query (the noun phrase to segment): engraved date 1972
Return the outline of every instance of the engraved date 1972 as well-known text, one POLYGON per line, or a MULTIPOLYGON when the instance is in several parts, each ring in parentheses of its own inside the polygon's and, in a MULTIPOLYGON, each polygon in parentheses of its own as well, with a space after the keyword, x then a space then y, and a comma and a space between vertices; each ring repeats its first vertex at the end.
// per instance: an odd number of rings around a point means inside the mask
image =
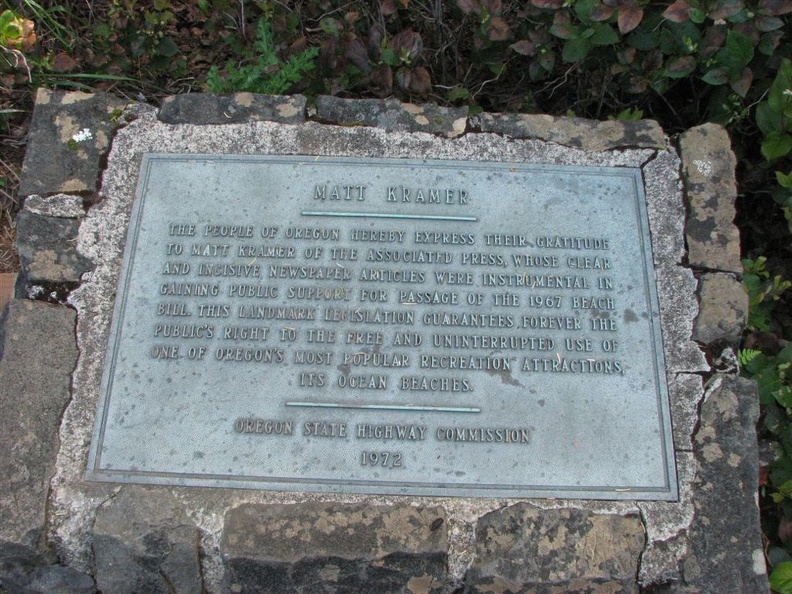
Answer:
POLYGON ((403 468, 403 457, 402 453, 398 452, 378 451, 380 452, 368 451, 362 451, 360 460, 362 466, 367 466, 382 467, 392 469, 399 468, 403 468))

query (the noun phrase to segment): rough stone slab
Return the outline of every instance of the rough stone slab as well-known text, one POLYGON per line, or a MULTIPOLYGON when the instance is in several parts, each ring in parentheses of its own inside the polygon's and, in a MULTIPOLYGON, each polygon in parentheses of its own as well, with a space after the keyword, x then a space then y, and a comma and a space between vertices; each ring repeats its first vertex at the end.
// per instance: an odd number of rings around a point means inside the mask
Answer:
POLYGON ((50 196, 40 196, 35 194, 27 197, 24 204, 25 210, 43 216, 66 218, 82 218, 86 214, 83 205, 83 200, 79 195, 62 194, 58 194, 50 196))
POLYGON ((517 138, 542 140, 589 151, 602 151, 623 148, 649 148, 662 149, 666 148, 665 135, 656 121, 642 120, 635 122, 607 121, 601 122, 579 118, 556 117, 547 115, 523 114, 486 113, 477 115, 474 122, 482 131, 506 135, 517 138))
POLYGON ((60 565, 52 565, 47 557, 39 554, 31 548, 24 545, 5 542, 0 542, 0 591, 4 594, 95 594, 96 588, 93 579, 88 575, 71 568, 60 565))
POLYGON ((678 474, 680 478, 680 492, 679 503, 673 504, 662 502, 642 502, 638 504, 646 530, 647 544, 641 556, 638 577, 638 582, 642 588, 652 588, 663 584, 681 581, 681 563, 689 551, 689 529, 695 514, 693 500, 695 496, 694 481, 698 468, 693 451, 677 451, 676 456, 678 474))
POLYGON ((93 529, 94 534, 93 551, 95 556, 97 585, 100 591, 118 594, 130 594, 144 592, 152 594, 191 594, 203 591, 198 545, 199 539, 198 529, 187 517, 182 506, 166 492, 133 487, 126 489, 98 509, 93 529))
POLYGON ((26 587, 31 594, 94 594, 96 590, 94 580, 88 575, 71 568, 58 565, 52 565, 39 568, 33 573, 31 583, 26 587))
POLYGON ((95 192, 98 186, 100 167, 106 155, 114 131, 118 125, 114 117, 128 102, 104 93, 90 94, 75 92, 54 92, 39 87, 30 128, 26 154, 21 173, 18 192, 21 197, 36 194, 52 194, 60 192, 95 192))
POLYGON ((735 174, 736 161, 727 132, 720 126, 708 123, 689 130, 681 135, 679 142, 682 156, 682 168, 689 208, 689 217, 686 228, 690 266, 736 273, 741 273, 739 230, 733 223, 735 212, 734 204, 737 193, 735 174))
POLYGON ((451 138, 458 136, 465 132, 467 121, 467 107, 457 108, 440 107, 430 104, 416 105, 402 103, 393 98, 384 100, 374 99, 351 100, 328 96, 319 96, 317 100, 317 116, 324 121, 342 125, 357 125, 377 127, 387 131, 410 132, 426 132, 451 138))
POLYGON ((0 321, 0 403, 3 412, 0 416, 0 478, 0 539, 39 547, 45 529, 47 500, 50 479, 55 471, 55 459, 59 445, 58 430, 61 416, 70 398, 70 376, 77 359, 74 331, 76 315, 73 310, 43 303, 12 299, 7 305, 0 321))
POLYGON ((486 515, 479 520, 476 530, 475 558, 467 577, 468 591, 478 593, 512 592, 518 594, 550 592, 552 587, 561 592, 594 592, 637 593, 636 577, 639 557, 645 542, 644 528, 638 515, 625 516, 597 514, 581 509, 541 510, 526 503, 519 503, 486 515))
POLYGON ((701 410, 701 424, 695 438, 695 453, 699 467, 694 502, 696 513, 690 532, 691 550, 683 565, 684 583, 699 594, 750 593, 758 594, 769 591, 762 543, 757 504, 758 474, 758 451, 755 426, 759 415, 759 409, 755 383, 739 377, 717 374, 710 380, 701 410))
POLYGON ((23 269, 28 282, 79 282, 81 275, 92 268, 91 262, 76 251, 76 244, 80 223, 78 219, 70 218, 59 218, 39 215, 31 211, 24 210, 19 213, 17 220, 17 239, 16 243, 23 269))
POLYGON ((693 447, 692 443, 693 433, 698 422, 698 403, 703 394, 703 387, 701 375, 679 373, 669 379, 669 393, 673 435, 676 451, 691 451, 693 447))
POLYGON ((0 541, 0 592, 23 592, 26 587, 32 580, 32 576, 38 568, 47 564, 45 558, 31 547, 17 543, 0 541))
POLYGON ((237 93, 225 96, 197 93, 168 96, 163 102, 157 116, 162 122, 172 124, 225 124, 252 121, 272 121, 290 124, 298 124, 305 121, 306 99, 303 95, 283 96, 264 95, 249 93, 237 93))
POLYGON ((226 515, 221 548, 229 569, 228 587, 231 592, 303 593, 323 591, 344 592, 398 592, 427 594, 441 591, 446 577, 447 533, 444 510, 434 507, 347 505, 335 503, 305 503, 294 505, 244 505, 231 510, 226 515))
POLYGON ((688 268, 664 266, 656 261, 656 271, 663 328, 664 348, 666 360, 666 371, 672 373, 687 373, 710 370, 703 352, 691 339, 693 326, 698 310, 695 294, 697 280, 688 268))
POLYGON ((671 150, 656 153, 642 168, 648 205, 648 212, 652 237, 653 250, 656 266, 682 264, 686 256, 685 238, 684 234, 685 208, 681 182, 678 174, 681 162, 678 156, 671 150))
POLYGON ((693 339, 703 344, 707 344, 720 340, 724 340, 735 345, 739 342, 747 322, 749 303, 748 296, 740 281, 730 274, 720 273, 703 273, 699 279, 699 292, 700 310, 693 327, 693 339))

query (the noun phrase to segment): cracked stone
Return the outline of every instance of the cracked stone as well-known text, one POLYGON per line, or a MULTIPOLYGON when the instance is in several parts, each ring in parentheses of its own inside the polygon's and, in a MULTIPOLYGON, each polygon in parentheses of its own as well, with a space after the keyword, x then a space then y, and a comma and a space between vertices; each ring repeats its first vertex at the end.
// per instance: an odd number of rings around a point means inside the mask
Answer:
POLYGON ((367 99, 357 100, 345 99, 329 96, 319 96, 317 100, 317 116, 325 121, 342 125, 356 125, 378 127, 387 131, 410 132, 426 132, 451 138, 458 136, 465 132, 467 123, 467 107, 458 108, 442 107, 430 104, 416 105, 402 103, 396 99, 367 99))
POLYGON ((693 340, 703 344, 709 344, 719 340, 725 340, 736 345, 740 340, 747 321, 749 302, 748 296, 740 281, 730 274, 718 273, 705 273, 700 276, 699 297, 700 303, 698 316, 695 321, 693 331, 693 340))
POLYGON ((25 275, 29 283, 41 282, 48 283, 79 282, 82 274, 94 268, 92 262, 77 252, 76 246, 80 223, 80 219, 43 216, 23 209, 19 214, 17 220, 17 239, 16 244, 25 275))
POLYGON ((203 582, 199 556, 199 530, 189 518, 180 503, 170 494, 141 487, 127 487, 115 497, 105 503, 98 509, 93 529, 93 549, 95 558, 97 587, 102 591, 117 594, 132 594, 143 592, 150 594, 195 594, 203 591, 203 582))
POLYGON ((664 134, 658 123, 650 120, 642 120, 635 122, 607 121, 601 122, 579 118, 556 117, 547 115, 521 114, 479 114, 475 119, 481 131, 507 135, 516 138, 535 139, 590 151, 602 151, 628 147, 666 149, 666 142, 664 134))
POLYGON ((466 581, 470 593, 499 593, 508 591, 517 594, 548 592, 554 587, 560 592, 587 592, 638 593, 636 579, 639 557, 645 544, 645 532, 639 516, 603 515, 580 509, 541 510, 524 502, 491 513, 479 519, 476 531, 475 556, 466 581))
POLYGON ((0 448, 5 454, 0 460, 0 538, 40 548, 46 527, 46 507, 50 479, 55 471, 55 461, 59 445, 58 432, 61 416, 70 398, 70 375, 78 358, 74 332, 76 313, 69 308, 22 300, 12 299, 7 304, 0 322, 0 401, 4 413, 0 416, 0 448))
POLYGON ((158 114, 160 121, 171 124, 224 124, 254 121, 271 121, 289 124, 299 124, 305 121, 306 99, 303 95, 284 96, 266 95, 247 93, 238 93, 226 96, 197 93, 190 93, 167 97, 163 102, 158 114))
POLYGON ((244 505, 231 510, 226 514, 221 553, 226 557, 228 589, 233 592, 250 593, 306 594, 320 591, 353 593, 366 591, 417 594, 442 593, 446 577, 447 533, 442 509, 432 507, 348 505, 333 503, 305 503, 293 505, 244 505))
POLYGON ((735 215, 734 205, 737 193, 735 177, 736 158, 732 151, 729 136, 723 127, 713 124, 706 124, 689 130, 680 136, 683 177, 685 181, 689 210, 686 234, 689 252, 689 264, 694 267, 742 274, 739 232, 733 222, 735 215))
POLYGON ((734 592, 768 593, 768 589, 756 496, 758 488, 758 449, 755 428, 759 413, 755 383, 740 377, 717 374, 710 380, 701 410, 701 423, 694 441, 699 470, 696 476, 695 516, 690 531, 691 550, 683 565, 684 585, 697 594, 721 594, 725 591, 734 592))
POLYGON ((36 98, 18 192, 21 197, 34 194, 75 193, 93 193, 97 191, 100 169, 110 146, 110 141, 117 126, 115 115, 121 111, 128 102, 104 93, 90 94, 74 92, 54 92, 39 87, 36 98))

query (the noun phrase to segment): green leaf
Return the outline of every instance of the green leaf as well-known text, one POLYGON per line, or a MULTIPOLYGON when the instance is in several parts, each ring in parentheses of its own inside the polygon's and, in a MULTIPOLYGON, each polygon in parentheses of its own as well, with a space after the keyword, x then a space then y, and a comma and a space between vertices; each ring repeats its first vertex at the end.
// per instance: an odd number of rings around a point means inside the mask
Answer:
POLYGON ((776 76, 768 92, 768 101, 772 109, 781 114, 788 116, 792 116, 792 62, 787 58, 783 59, 776 76))
POLYGON ((395 53, 392 49, 388 47, 384 47, 381 52, 380 56, 380 60, 385 64, 391 66, 396 66, 399 61, 395 53))
POLYGON ((766 137, 761 146, 762 155, 768 160, 772 160, 788 155, 792 150, 792 136, 788 134, 773 132, 766 137))
POLYGON ((591 16, 592 9, 599 6, 600 4, 599 0, 576 0, 573 4, 573 9, 577 17, 583 24, 588 25, 591 23, 591 16))
POLYGON ((792 172, 785 174, 780 171, 775 172, 777 182, 784 188, 792 188, 792 172))
POLYGON ((726 69, 722 67, 718 67, 711 70, 703 75, 702 80, 706 83, 712 85, 722 85, 728 82, 728 73, 726 69))
POLYGON ((702 9, 690 7, 689 16, 691 21, 696 24, 702 24, 706 19, 706 14, 702 9))
POLYGON ((792 208, 792 189, 779 186, 771 190, 771 196, 774 202, 778 204, 783 208, 787 209, 792 208))
POLYGON ((565 63, 571 63, 580 61, 586 58, 591 50, 592 44, 589 38, 582 38, 575 39, 570 39, 565 42, 562 51, 562 58, 565 63))
POLYGON ((343 30, 343 26, 340 21, 331 17, 326 17, 321 19, 319 24, 322 31, 329 35, 334 36, 339 34, 343 30))
POLYGON ((770 586, 775 593, 782 594, 792 594, 792 562, 784 562, 777 565, 773 570, 769 578, 770 586))
POLYGON ((642 110, 635 108, 628 108, 613 116, 609 116, 608 119, 612 120, 630 122, 638 121, 642 119, 644 114, 642 110))
POLYGON ((0 34, 4 34, 5 30, 12 21, 15 21, 17 17, 11 10, 4 10, 0 15, 0 34))
MULTIPOLYGON (((792 391, 787 387, 783 386, 779 386, 775 394, 775 398, 778 403, 786 408, 792 407, 792 391)), ((789 486, 789 491, 784 494, 788 497, 792 496, 792 482, 789 486)))
POLYGON ((780 113, 774 110, 766 100, 757 106, 755 116, 756 122, 763 135, 766 136, 772 133, 780 133, 784 131, 783 118, 780 113))
POLYGON ((658 46, 658 37, 655 32, 648 28, 643 26, 641 26, 627 36, 627 41, 630 46, 640 51, 647 51, 653 49, 658 46))
POLYGON ((792 345, 788 345, 780 351, 776 358, 779 362, 786 363, 792 362, 792 345))
POLYGON ((172 38, 168 37, 163 37, 158 44, 155 52, 161 56, 168 57, 173 57, 179 53, 179 49, 177 45, 172 38))
POLYGON ((555 65, 556 57, 556 53, 549 51, 539 55, 536 60, 536 62, 545 72, 551 73, 555 65))
POLYGON ((450 101, 454 101, 463 100, 467 99, 470 95, 469 91, 465 88, 457 85, 450 90, 448 97, 450 101))
POLYGON ((595 45, 613 45, 619 42, 619 35, 613 28, 606 23, 592 23, 593 34, 590 38, 590 41, 595 45))
POLYGON ((788 552, 781 547, 775 546, 769 546, 767 550, 767 558, 769 563, 772 568, 779 564, 786 561, 792 561, 792 558, 788 552))
POLYGON ((757 48, 761 54, 771 57, 778 46, 783 35, 783 31, 773 31, 762 36, 757 48))
POLYGON ((693 53, 701 40, 701 34, 698 27, 694 24, 690 22, 682 23, 668 23, 658 34, 660 47, 664 54, 669 55, 681 55, 693 53))
POLYGON ((725 45, 725 49, 727 56, 725 62, 732 73, 738 73, 752 60, 754 53, 753 43, 749 37, 734 30, 728 30, 725 45))

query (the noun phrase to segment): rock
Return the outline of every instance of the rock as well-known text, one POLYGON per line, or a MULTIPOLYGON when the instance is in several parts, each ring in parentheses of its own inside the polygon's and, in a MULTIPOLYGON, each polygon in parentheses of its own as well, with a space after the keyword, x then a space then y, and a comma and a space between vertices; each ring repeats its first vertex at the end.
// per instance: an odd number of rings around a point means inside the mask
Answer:
POLYGON ((476 116, 475 123, 482 131, 505 135, 515 138, 542 140, 588 151, 602 151, 623 148, 648 148, 665 149, 666 141, 662 130, 657 122, 649 120, 642 120, 635 122, 609 121, 601 122, 579 118, 554 117, 547 115, 521 114, 484 113, 476 116))
POLYGON ((158 114, 160 121, 171 124, 224 124, 251 121, 272 121, 289 124, 297 124, 305 121, 306 101, 303 95, 279 96, 244 93, 222 96, 210 94, 191 93, 167 97, 163 102, 158 114))
POLYGON ((98 508, 93 530, 94 534, 93 550, 95 558, 97 587, 103 592, 117 594, 134 594, 142 592, 149 594, 196 594, 204 591, 199 556, 199 535, 197 527, 188 519, 181 504, 170 494, 141 487, 126 487, 117 496, 98 508))
POLYGON ((357 125, 378 127, 388 131, 411 132, 426 132, 451 138, 458 136, 465 132, 467 121, 467 107, 459 108, 439 107, 431 104, 415 105, 402 103, 395 99, 366 99, 358 100, 344 99, 331 96, 318 96, 317 101, 317 116, 324 121, 342 125, 357 125))
POLYGON ((697 280, 690 269, 683 267, 669 267, 656 268, 657 286, 659 296, 661 316, 663 323, 663 339, 666 371, 687 373, 709 371, 709 366, 702 350, 692 339, 693 329, 699 306, 696 297, 697 280))
POLYGON ((243 505, 229 511, 226 515, 221 547, 229 572, 227 578, 229 591, 237 593, 290 593, 329 592, 344 593, 367 592, 441 593, 446 578, 447 534, 443 509, 431 507, 348 505, 333 503, 304 503, 295 505, 243 505))
POLYGON ((758 451, 755 427, 759 413, 755 382, 734 376, 717 374, 710 380, 701 410, 701 423, 694 439, 695 453, 699 468, 696 478, 695 515, 690 532, 691 550, 683 565, 684 583, 699 594, 769 593, 757 504, 758 476, 758 451))
POLYGON ((0 541, 0 593, 24 593, 31 592, 26 588, 32 582, 32 576, 38 568, 46 564, 45 559, 32 548, 28 546, 16 543, 0 541))
POLYGON ((54 471, 59 442, 58 436, 61 416, 70 398, 70 375, 78 359, 74 331, 77 316, 72 309, 42 303, 13 299, 6 305, 0 325, 0 400, 3 413, 0 417, 0 450, 4 453, 0 461, 0 539, 40 548, 45 527, 47 499, 50 479, 54 471))
POLYGON ((19 214, 17 220, 17 239, 16 244, 22 264, 24 275, 28 283, 42 282, 47 283, 79 282, 82 274, 94 268, 92 262, 77 252, 76 247, 80 219, 43 216, 23 209, 19 214))
POLYGON ((645 535, 639 516, 602 515, 579 509, 542 510, 526 503, 519 503, 485 515, 478 520, 473 564, 468 573, 466 582, 469 593, 494 593, 509 592, 521 594, 552 592, 623 593, 638 593, 636 579, 639 557, 644 547, 645 535))
POLYGON ((29 547, 23 545, 5 542, 0 542, 0 593, 5 594, 96 594, 96 589, 93 579, 88 575, 67 567, 49 564, 47 559, 29 547))
POLYGON ((96 590, 93 578, 72 568, 56 565, 37 568, 27 589, 32 593, 41 594, 95 594, 96 590))
POLYGON ((694 323, 693 340, 703 344, 708 344, 720 340, 724 340, 735 345, 739 342, 747 321, 749 302, 748 296, 739 280, 730 274, 718 273, 705 273, 700 276, 699 296, 700 306, 699 314, 694 323))
POLYGON ((689 216, 686 229, 690 266, 741 274, 739 231, 733 223, 735 212, 734 204, 737 193, 735 177, 736 159, 732 151, 728 135, 722 127, 714 124, 706 124, 689 130, 682 134, 679 141, 682 159, 682 169, 689 209, 689 216))
POLYGON ((85 214, 82 197, 76 195, 58 194, 44 197, 34 194, 26 198, 24 205, 26 211, 43 216, 66 218, 83 218, 85 214))
POLYGON ((20 178, 19 195, 66 193, 93 193, 97 191, 100 168, 110 146, 110 141, 117 126, 117 117, 127 102, 104 93, 90 94, 75 92, 55 92, 38 88, 30 129, 26 154, 20 178))

